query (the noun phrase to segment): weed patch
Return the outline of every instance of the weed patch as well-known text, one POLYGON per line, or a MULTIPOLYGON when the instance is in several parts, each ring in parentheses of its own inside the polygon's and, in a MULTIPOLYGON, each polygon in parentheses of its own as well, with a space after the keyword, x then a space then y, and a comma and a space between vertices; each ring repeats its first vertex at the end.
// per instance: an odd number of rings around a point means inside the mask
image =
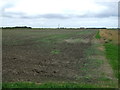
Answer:
POLYGON ((51 54, 59 54, 60 52, 60 50, 55 50, 51 51, 51 54))
POLYGON ((100 39, 101 37, 99 33, 99 31, 98 31, 95 37, 96 39, 100 39))

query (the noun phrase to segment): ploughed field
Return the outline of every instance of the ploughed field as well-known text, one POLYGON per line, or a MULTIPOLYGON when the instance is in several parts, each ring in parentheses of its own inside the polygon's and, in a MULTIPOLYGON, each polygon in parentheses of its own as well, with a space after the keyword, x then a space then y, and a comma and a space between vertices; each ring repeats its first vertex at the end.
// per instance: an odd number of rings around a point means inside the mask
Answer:
POLYGON ((102 49, 101 45, 95 38, 95 36, 98 31, 99 30, 74 30, 70 29, 72 30, 3 30, 3 52, 2 50, 3 56, 2 64, 3 66, 3 82, 34 82, 38 83, 51 82, 69 82, 86 83, 101 84, 105 83, 110 85, 104 85, 106 86, 113 85, 113 88, 116 84, 114 83, 115 79, 111 72, 108 72, 109 66, 109 64, 107 68, 105 65, 106 63, 103 49, 102 49))

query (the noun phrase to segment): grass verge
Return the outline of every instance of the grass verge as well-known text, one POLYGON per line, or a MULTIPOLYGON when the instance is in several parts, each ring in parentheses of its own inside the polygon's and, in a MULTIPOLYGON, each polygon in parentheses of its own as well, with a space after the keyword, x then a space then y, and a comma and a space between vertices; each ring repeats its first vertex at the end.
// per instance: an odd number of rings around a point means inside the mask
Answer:
POLYGON ((29 83, 27 82, 16 82, 14 83, 3 83, 2 88, 98 88, 98 86, 94 85, 85 84, 71 83, 50 83, 38 84, 30 82, 29 83))
POLYGON ((116 78, 117 76, 118 78, 118 45, 117 45, 110 43, 105 43, 104 46, 105 46, 105 50, 106 56, 109 61, 110 65, 111 65, 113 70, 114 70, 116 78))

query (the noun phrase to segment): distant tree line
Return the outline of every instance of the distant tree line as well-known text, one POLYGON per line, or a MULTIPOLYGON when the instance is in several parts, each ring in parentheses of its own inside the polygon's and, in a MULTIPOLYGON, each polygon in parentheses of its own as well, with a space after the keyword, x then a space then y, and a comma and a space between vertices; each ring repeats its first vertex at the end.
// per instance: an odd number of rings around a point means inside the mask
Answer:
POLYGON ((83 27, 77 28, 69 28, 61 27, 57 29, 108 29, 106 27, 98 28, 87 28, 83 27))
POLYGON ((102 28, 85 28, 88 29, 108 29, 104 27, 102 28))
POLYGON ((84 27, 74 28, 70 27, 72 28, 61 27, 57 28, 35 28, 24 26, 17 26, 13 27, 0 27, 0 29, 34 29, 32 30, 37 29, 43 30, 41 29, 45 30, 43 29, 47 30, 45 29, 59 29, 57 30, 66 29, 116 29, 120 30, 120 28, 108 28, 104 27, 98 28, 89 28, 91 27, 88 28, 84 27))
POLYGON ((2 27, 2 29, 32 29, 32 27, 22 26, 18 26, 14 27, 2 27))

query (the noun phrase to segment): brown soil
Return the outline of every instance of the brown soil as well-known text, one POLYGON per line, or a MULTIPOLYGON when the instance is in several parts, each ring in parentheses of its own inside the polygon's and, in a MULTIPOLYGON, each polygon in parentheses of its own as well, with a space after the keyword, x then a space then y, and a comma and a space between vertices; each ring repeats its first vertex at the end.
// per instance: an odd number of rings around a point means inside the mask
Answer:
MULTIPOLYGON (((84 54, 84 50, 85 50, 91 46, 91 42, 81 42, 71 43, 65 42, 65 40, 62 41, 64 42, 50 44, 50 46, 45 43, 40 41, 37 46, 37 43, 35 43, 27 41, 21 45, 4 45, 4 40, 3 43, 3 75, 3 82, 9 82, 24 81, 28 81, 37 82, 42 83, 40 82, 57 81, 64 81, 81 82, 75 78, 78 76, 84 76, 84 73, 82 73, 81 68, 83 68, 84 62, 85 64, 87 60, 84 54), (55 50, 59 50, 61 52, 58 54, 53 54, 50 52, 55 50)), ((87 35, 90 39, 92 39, 94 33, 87 35)), ((3 34, 3 38, 6 38, 5 35, 6 34, 3 34)), ((74 34, 73 38, 77 38, 74 34)))
POLYGON ((33 81, 40 82, 52 80, 60 81, 73 80, 75 81, 75 76, 81 74, 80 68, 82 68, 82 65, 85 61, 85 57, 83 52, 85 47, 86 48, 90 47, 90 43, 85 44, 83 43, 72 44, 66 43, 60 43, 62 44, 58 45, 52 49, 57 49, 61 51, 61 54, 55 55, 49 53, 47 52, 49 51, 44 48, 37 49, 37 48, 32 49, 30 46, 25 47, 23 46, 10 46, 12 47, 7 46, 3 46, 3 81, 5 82, 22 81, 33 81), (83 47, 84 45, 84 48, 83 47))

